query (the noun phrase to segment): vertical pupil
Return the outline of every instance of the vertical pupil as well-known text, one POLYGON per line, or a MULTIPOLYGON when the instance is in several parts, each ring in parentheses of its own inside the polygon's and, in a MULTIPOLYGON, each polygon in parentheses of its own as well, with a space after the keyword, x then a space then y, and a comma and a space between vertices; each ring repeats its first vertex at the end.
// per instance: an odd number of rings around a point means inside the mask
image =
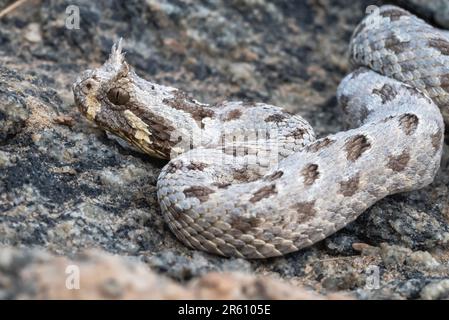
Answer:
POLYGON ((129 93, 126 91, 122 89, 118 88, 113 88, 108 91, 107 96, 110 102, 117 105, 123 105, 127 103, 130 99, 129 93))

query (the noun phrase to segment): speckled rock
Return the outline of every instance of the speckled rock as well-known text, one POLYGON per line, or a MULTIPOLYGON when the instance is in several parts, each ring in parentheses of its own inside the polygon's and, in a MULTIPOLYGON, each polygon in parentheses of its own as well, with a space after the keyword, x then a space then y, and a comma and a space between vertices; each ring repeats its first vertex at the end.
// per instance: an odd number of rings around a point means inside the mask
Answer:
POLYGON ((56 257, 38 250, 19 250, 8 247, 0 247, 0 299, 309 299, 348 299, 352 296, 341 294, 332 294, 328 296, 322 296, 299 286, 295 286, 279 279, 265 276, 257 276, 240 273, 211 273, 181 285, 166 277, 154 273, 143 263, 134 258, 115 256, 96 250, 87 251, 70 260, 65 257, 56 257))
POLYGON ((428 19, 442 27, 449 28, 449 4, 447 0, 428 0, 424 1, 420 0, 398 0, 397 3, 402 6, 417 13, 417 14, 428 19))
POLYGON ((449 279, 445 279, 443 280, 437 281, 433 281, 426 285, 421 291, 420 297, 425 300, 446 299, 446 301, 449 297, 449 279))
MULTIPOLYGON (((85 249, 97 248, 103 252, 140 260, 152 277, 161 277, 177 288, 179 283, 201 281, 206 274, 214 273, 213 278, 224 283, 235 281, 219 272, 272 275, 273 283, 280 277, 294 286, 303 286, 323 294, 344 291, 357 298, 368 299, 441 298, 447 294, 448 263, 449 175, 447 155, 433 184, 421 190, 389 197, 377 203, 348 227, 314 246, 283 257, 261 261, 227 259, 188 249, 175 239, 163 221, 156 198, 155 185, 163 162, 123 148, 83 118, 74 107, 71 85, 81 70, 98 66, 105 60, 114 41, 123 36, 128 61, 142 77, 189 91, 199 100, 212 103, 225 99, 260 101, 279 105, 308 119, 321 136, 344 129, 336 107, 335 92, 338 83, 349 70, 346 55, 348 41, 354 28, 364 15, 367 5, 382 5, 382 1, 357 1, 335 0, 312 1, 224 0, 193 2, 170 0, 129 1, 45 0, 42 5, 31 5, 14 11, 0 21, 0 244, 18 248, 18 256, 27 255, 25 248, 35 248, 70 260, 85 249), (78 5, 80 12, 80 29, 68 29, 65 24, 67 5, 78 5), (379 272, 377 286, 370 285, 373 273, 379 272)), ((20 274, 7 272, 2 274, 0 288, 8 297, 19 297, 3 289, 21 285, 20 274)), ((181 289, 193 295, 190 285, 181 289)), ((89 254, 85 263, 97 261, 89 254)), ((113 282, 108 288, 115 293, 116 287, 113 282)))

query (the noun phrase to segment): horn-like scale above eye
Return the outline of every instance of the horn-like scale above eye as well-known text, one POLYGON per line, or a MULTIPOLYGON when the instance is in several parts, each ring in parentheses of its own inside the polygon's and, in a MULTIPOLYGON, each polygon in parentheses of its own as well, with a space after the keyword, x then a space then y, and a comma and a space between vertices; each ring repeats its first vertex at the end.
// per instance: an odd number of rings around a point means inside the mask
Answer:
POLYGON ((108 91, 107 96, 110 102, 111 102, 116 105, 123 105, 127 103, 130 99, 129 93, 125 90, 121 88, 113 88, 108 91))

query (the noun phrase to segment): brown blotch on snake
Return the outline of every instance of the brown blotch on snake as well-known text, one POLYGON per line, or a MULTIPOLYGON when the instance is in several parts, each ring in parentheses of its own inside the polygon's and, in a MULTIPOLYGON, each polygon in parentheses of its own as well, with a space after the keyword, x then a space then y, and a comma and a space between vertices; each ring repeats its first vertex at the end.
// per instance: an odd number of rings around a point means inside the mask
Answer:
POLYGON ((317 152, 335 143, 335 140, 331 140, 331 139, 326 137, 326 138, 321 139, 316 141, 317 142, 312 143, 306 147, 306 150, 312 152, 317 152))
POLYGON ((365 106, 360 106, 360 110, 359 111, 360 115, 359 117, 362 122, 366 120, 369 115, 370 115, 372 111, 371 111, 365 106))
POLYGON ((306 167, 305 166, 301 172, 301 173, 304 178, 304 184, 308 186, 312 185, 319 177, 318 165, 316 164, 308 164, 306 167))
POLYGON ((399 118, 400 127, 402 128, 406 135, 410 135, 414 133, 417 128, 419 121, 418 117, 414 114, 406 113, 408 114, 405 114, 399 118))
POLYGON ((381 89, 374 89, 372 92, 373 94, 378 95, 380 96, 382 100, 382 104, 384 104, 388 102, 393 100, 396 96, 397 95, 397 91, 391 86, 387 84, 384 84, 381 89))
POLYGON ((396 156, 389 156, 389 160, 386 166, 394 171, 399 172, 404 170, 410 160, 410 154, 408 151, 404 150, 400 155, 396 156))
POLYGON ((352 177, 347 180, 340 182, 340 188, 339 192, 344 196, 346 197, 350 197, 352 196, 359 190, 360 176, 361 175, 357 174, 356 175, 352 177))
POLYGON ((279 170, 265 177, 268 181, 273 181, 277 179, 278 179, 284 175, 283 171, 279 170))
POLYGON ((173 98, 168 98, 163 100, 163 102, 175 109, 184 111, 191 114, 192 118, 198 122, 202 124, 202 120, 205 118, 212 118, 215 114, 213 110, 209 107, 199 105, 187 94, 181 91, 176 91, 173 98))
POLYGON ((257 227, 264 222, 260 219, 255 217, 246 217, 232 216, 230 220, 230 224, 232 228, 239 230, 243 233, 247 232, 253 228, 257 227))
POLYGON ((200 200, 200 202, 204 202, 208 200, 210 194, 214 193, 215 191, 214 190, 207 187, 201 186, 192 186, 187 188, 182 192, 184 193, 186 197, 194 197, 200 200))
POLYGON ((182 162, 178 160, 174 160, 170 162, 169 162, 166 169, 168 173, 174 173, 178 170, 182 168, 182 162))
POLYGON ((218 183, 214 183, 213 185, 220 189, 225 189, 232 185, 230 182, 216 182, 218 183))
POLYGON ((428 45, 433 48, 437 50, 442 54, 445 55, 449 55, 449 42, 443 39, 439 38, 432 38, 428 40, 428 45))
POLYGON ((242 114, 241 110, 238 109, 234 109, 229 112, 224 119, 224 121, 228 121, 235 120, 240 118, 242 114))
POLYGON ((433 147, 435 151, 439 150, 441 147, 442 140, 443 136, 442 131, 441 129, 437 129, 439 130, 431 136, 431 142, 433 147))
POLYGON ((202 162, 194 161, 187 166, 187 169, 191 170, 202 171, 206 168, 207 168, 208 165, 202 162))
POLYGON ((396 54, 398 54, 402 52, 408 48, 409 46, 409 42, 402 42, 392 31, 390 35, 385 41, 385 48, 390 50, 396 54))
POLYGON ((445 91, 449 93, 449 74, 444 74, 446 75, 442 75, 439 77, 440 83, 441 88, 445 91))
POLYGON ((350 77, 352 78, 350 79, 354 79, 363 74, 369 71, 368 69, 361 67, 358 68, 352 72, 350 77))
POLYGON ((316 214, 315 203, 315 199, 314 201, 304 202, 299 202, 290 207, 290 209, 294 210, 296 213, 296 219, 297 223, 303 223, 309 220, 315 216, 316 214))
POLYGON ((277 122, 275 123, 281 122, 288 117, 286 116, 288 115, 281 113, 276 113, 278 114, 273 114, 267 117, 264 121, 267 122, 277 122))
POLYGON ((351 161, 354 161, 358 159, 363 153, 369 149, 371 145, 366 136, 361 134, 352 137, 348 139, 345 145, 345 149, 347 152, 347 159, 351 161))
POLYGON ((237 182, 249 182, 254 181, 260 178, 262 175, 260 174, 256 171, 247 166, 247 167, 240 168, 235 170, 232 176, 234 181, 237 182))
POLYGON ((277 187, 273 184, 267 186, 265 186, 256 191, 250 199, 249 201, 252 203, 254 203, 259 201, 265 198, 267 198, 277 193, 276 188, 277 187))
POLYGON ((306 133, 304 129, 300 128, 296 128, 291 132, 286 135, 286 137, 292 137, 296 140, 302 139, 306 133))

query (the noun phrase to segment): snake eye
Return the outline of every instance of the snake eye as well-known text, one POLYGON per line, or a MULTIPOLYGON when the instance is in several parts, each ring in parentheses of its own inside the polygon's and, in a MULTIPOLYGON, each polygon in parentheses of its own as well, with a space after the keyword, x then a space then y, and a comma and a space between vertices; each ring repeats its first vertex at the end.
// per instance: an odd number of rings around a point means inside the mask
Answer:
POLYGON ((116 105, 123 105, 127 103, 130 99, 129 93, 125 90, 121 88, 113 88, 108 91, 107 96, 110 102, 111 102, 116 105))

